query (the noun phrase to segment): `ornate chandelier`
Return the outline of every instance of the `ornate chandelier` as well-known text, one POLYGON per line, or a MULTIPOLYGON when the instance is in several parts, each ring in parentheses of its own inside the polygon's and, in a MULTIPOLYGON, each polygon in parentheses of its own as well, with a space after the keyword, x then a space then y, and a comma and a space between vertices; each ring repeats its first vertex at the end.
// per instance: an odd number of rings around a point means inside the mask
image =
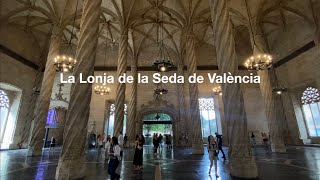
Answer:
POLYGON ((59 55, 54 58, 54 66, 57 72, 72 72, 77 61, 70 56, 61 55, 63 56, 61 56, 59 55))
MULTIPOLYGON (((249 71, 253 70, 257 70, 258 71, 267 69, 271 68, 272 64, 272 56, 268 54, 262 53, 260 53, 252 56, 246 60, 245 65, 247 67, 249 71)), ((250 30, 253 42, 253 49, 257 48, 259 51, 260 52, 264 52, 259 49, 259 46, 256 45, 255 36, 253 32, 253 30, 251 20, 251 15, 250 15, 247 2, 246 3, 246 8, 249 19, 250 30)))
POLYGON ((272 65, 272 57, 270 55, 266 54, 260 54, 253 56, 246 60, 245 65, 248 69, 249 70, 254 70, 261 71, 259 70, 269 69, 272 65))
POLYGON ((152 66, 154 67, 156 71, 161 72, 166 72, 171 70, 174 66, 173 62, 170 57, 168 50, 164 44, 164 34, 163 13, 161 17, 161 22, 159 22, 159 24, 158 28, 160 28, 160 36, 158 40, 157 38, 157 43, 160 44, 159 51, 157 56, 152 66))
POLYGON ((160 46, 159 53, 159 54, 155 60, 153 64, 153 68, 154 67, 156 71, 161 72, 165 72, 169 71, 174 67, 173 63, 170 58, 169 54, 165 46, 162 41, 160 46))
POLYGON ((95 94, 102 95, 108 95, 110 92, 110 88, 107 87, 102 85, 98 85, 94 87, 95 94))
POLYGON ((158 88, 154 90, 155 94, 162 95, 163 94, 167 94, 168 92, 168 90, 164 88, 158 88))
POLYGON ((75 9, 75 13, 74 13, 72 29, 70 35, 70 39, 67 43, 68 47, 67 45, 66 52, 68 53, 58 55, 55 57, 54 58, 54 66, 57 72, 72 72, 77 61, 76 60, 74 57, 74 55, 72 52, 72 40, 74 36, 74 31, 76 18, 76 14, 78 7, 78 0, 77 1, 75 9))
MULTIPOLYGON (((110 92, 110 88, 104 85, 96 85, 94 88, 95 94, 100 95, 108 95, 110 92)), ((105 43, 104 62, 104 67, 106 66, 107 54, 107 48, 108 44, 107 39, 105 43)))
POLYGON ((216 87, 212 89, 213 90, 213 94, 216 95, 222 95, 222 91, 220 86, 216 87))

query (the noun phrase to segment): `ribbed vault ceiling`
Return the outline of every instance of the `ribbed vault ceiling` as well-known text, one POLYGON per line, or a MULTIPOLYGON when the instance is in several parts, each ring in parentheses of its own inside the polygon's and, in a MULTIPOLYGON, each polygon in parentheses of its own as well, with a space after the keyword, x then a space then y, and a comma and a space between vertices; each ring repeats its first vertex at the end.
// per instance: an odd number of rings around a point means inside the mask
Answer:
MULTIPOLYGON (((197 45, 197 51, 200 56, 205 54, 206 58, 198 58, 198 65, 216 65, 214 49, 214 38, 209 1, 211 0, 102 0, 98 48, 96 59, 96 66, 102 66, 105 64, 109 66, 116 66, 118 40, 123 27, 129 27, 129 52, 130 56, 139 56, 139 66, 150 66, 158 51, 157 42, 160 40, 162 32, 164 42, 169 48, 170 53, 176 61, 181 58, 183 54, 186 30, 191 26, 197 45), (162 22, 164 26, 159 26, 162 22)), ((229 0, 228 3, 230 13, 235 30, 235 37, 237 49, 239 53, 239 60, 250 54, 251 48, 248 29, 249 29, 248 13, 251 16, 254 28, 260 26, 269 37, 283 33, 294 23, 300 21, 307 22, 312 29, 313 25, 313 13, 311 9, 312 3, 308 0, 246 0, 249 8, 247 12, 245 0, 229 0)), ((82 4, 82 0, 1 0, 1 24, 5 23, 18 25, 25 30, 32 32, 40 47, 46 47, 48 43, 43 37, 49 38, 53 23, 60 24, 65 27, 64 34, 65 43, 69 42, 71 37, 75 49, 79 33, 82 4)))

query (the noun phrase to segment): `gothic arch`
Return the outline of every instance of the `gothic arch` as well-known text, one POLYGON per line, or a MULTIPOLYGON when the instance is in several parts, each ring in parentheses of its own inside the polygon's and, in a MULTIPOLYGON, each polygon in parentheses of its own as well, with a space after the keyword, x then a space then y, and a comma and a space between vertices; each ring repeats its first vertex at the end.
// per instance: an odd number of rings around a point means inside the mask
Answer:
POLYGON ((163 113, 167 114, 171 117, 172 121, 173 137, 176 138, 178 134, 177 129, 178 113, 179 112, 175 109, 173 104, 168 104, 167 101, 163 100, 162 100, 160 96, 157 96, 153 101, 149 101, 147 105, 145 105, 143 104, 137 114, 136 121, 136 128, 137 132, 135 133, 141 133, 142 131, 143 121, 143 117, 146 115, 154 113, 163 113))

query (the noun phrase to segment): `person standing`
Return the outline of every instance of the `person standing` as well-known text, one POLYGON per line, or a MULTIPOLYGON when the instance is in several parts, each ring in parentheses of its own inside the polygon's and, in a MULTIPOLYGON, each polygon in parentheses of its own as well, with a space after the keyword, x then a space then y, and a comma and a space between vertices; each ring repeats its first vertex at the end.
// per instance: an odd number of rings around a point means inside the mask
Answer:
POLYGON ((120 158, 121 147, 119 146, 117 137, 112 137, 109 150, 109 157, 108 172, 109 175, 111 180, 120 179, 120 175, 116 173, 116 170, 119 164, 119 160, 121 157, 120 158))
POLYGON ((214 163, 214 165, 216 178, 218 178, 219 177, 217 171, 217 160, 219 159, 218 156, 219 150, 217 142, 215 141, 213 136, 211 134, 210 139, 210 141, 208 143, 208 148, 210 164, 209 174, 211 173, 211 169, 214 163))
POLYGON ((157 133, 156 133, 153 138, 154 146, 154 154, 156 157, 158 149, 159 145, 159 139, 157 133))
POLYGON ((255 136, 253 132, 251 134, 252 146, 254 147, 256 145, 255 136))
POLYGON ((126 134, 125 135, 123 139, 123 147, 125 148, 127 146, 127 142, 128 138, 126 134))
POLYGON ((122 151, 123 147, 123 144, 124 140, 123 136, 122 131, 120 131, 118 137, 118 141, 119 145, 121 148, 120 156, 123 157, 123 149, 122 151))
POLYGON ((225 161, 226 159, 226 157, 224 152, 222 148, 222 135, 221 135, 216 132, 215 135, 216 135, 218 148, 222 153, 223 155, 222 157, 225 161))
POLYGON ((144 141, 142 135, 139 135, 135 142, 135 152, 133 161, 134 169, 134 170, 138 170, 143 169, 143 145, 144 141))
POLYGON ((111 144, 111 139, 109 135, 106 140, 105 147, 105 159, 106 161, 109 160, 109 152, 111 144))
POLYGON ((102 147, 103 149, 103 137, 100 135, 98 135, 97 138, 96 147, 97 151, 97 155, 96 160, 98 162, 100 162, 102 147))
POLYGON ((56 141, 54 137, 52 135, 50 143, 50 147, 49 150, 50 150, 55 147, 56 141))

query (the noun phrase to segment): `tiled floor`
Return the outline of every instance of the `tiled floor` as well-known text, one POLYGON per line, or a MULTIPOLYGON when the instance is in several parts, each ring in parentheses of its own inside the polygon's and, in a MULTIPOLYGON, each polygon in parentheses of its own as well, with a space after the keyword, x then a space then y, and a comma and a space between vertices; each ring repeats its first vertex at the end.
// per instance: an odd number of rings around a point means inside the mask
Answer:
MULTIPOLYGON (((136 172, 132 170, 133 149, 126 149, 124 153, 124 159, 122 165, 121 177, 126 180, 133 179, 147 179, 154 180, 160 174, 162 179, 168 180, 173 179, 181 180, 183 179, 208 180, 216 179, 212 170, 212 176, 209 176, 208 171, 209 163, 208 158, 208 154, 202 155, 192 155, 190 149, 176 148, 173 150, 163 150, 156 158, 153 156, 152 147, 144 147, 144 170, 141 172, 136 172)), ((259 175, 259 179, 264 180, 306 180, 311 179, 313 180, 320 179, 320 148, 314 147, 288 147, 288 153, 282 154, 271 153, 262 147, 258 147, 253 150, 258 167, 259 175)), ((45 151, 42 157, 26 157, 26 150, 21 150, 1 151, 0 154, 1 165, 0 170, 0 179, 5 180, 54 179, 57 164, 59 156, 59 148, 52 152, 45 151)), ((107 170, 107 163, 103 162, 97 163, 95 159, 96 152, 93 149, 87 152, 87 177, 84 179, 108 179, 107 170)), ((228 167, 228 161, 224 161, 221 158, 218 162, 218 173, 221 179, 232 179, 229 174, 228 167)))

